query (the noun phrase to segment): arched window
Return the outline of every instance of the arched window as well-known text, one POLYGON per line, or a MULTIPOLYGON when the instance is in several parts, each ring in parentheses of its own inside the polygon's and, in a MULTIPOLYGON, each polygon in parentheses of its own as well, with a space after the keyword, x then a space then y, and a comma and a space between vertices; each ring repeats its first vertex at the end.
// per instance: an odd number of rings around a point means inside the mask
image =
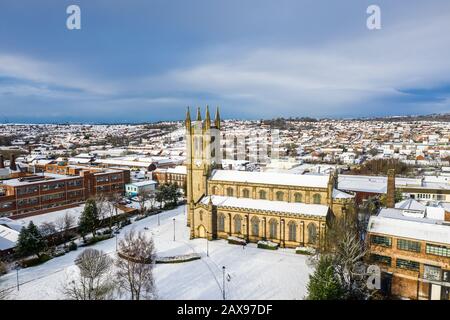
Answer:
POLYGON ((212 189, 212 195, 218 195, 218 191, 216 186, 213 186, 212 189))
POLYGON ((259 236, 259 222, 260 222, 259 218, 255 216, 251 220, 251 231, 253 236, 259 236))
POLYGON ((296 230, 297 230, 297 226, 295 222, 291 221, 288 223, 288 227, 289 235, 288 237, 289 241, 297 241, 296 230))
POLYGON ((295 202, 300 203, 302 202, 302 194, 300 193, 296 193, 295 192, 294 197, 295 202))
POLYGON ((317 240, 317 229, 315 224, 313 223, 309 223, 307 228, 308 232, 308 243, 311 244, 315 244, 317 240))
POLYGON ((240 215, 235 215, 233 219, 234 219, 234 233, 241 233, 241 231, 242 219, 240 215))
POLYGON ((222 213, 220 213, 218 219, 218 231, 224 232, 225 230, 225 215, 222 213))
POLYGON ((321 198, 320 194, 314 194, 313 197, 313 203, 316 204, 320 204, 321 202, 321 198))
POLYGON ((244 189, 243 192, 243 197, 246 198, 250 198, 250 191, 248 189, 244 189))
POLYGON ((266 191, 262 190, 260 190, 259 193, 259 198, 262 199, 266 199, 266 191))
POLYGON ((204 211, 200 210, 199 215, 200 221, 203 221, 203 212, 204 211))
POLYGON ((233 196, 233 188, 229 187, 227 189, 227 196, 233 196))
POLYGON ((279 201, 283 201, 284 199, 284 193, 280 191, 276 192, 276 200, 279 201))
POLYGON ((273 239, 276 239, 277 237, 277 221, 275 219, 271 219, 269 222, 269 237, 273 239))

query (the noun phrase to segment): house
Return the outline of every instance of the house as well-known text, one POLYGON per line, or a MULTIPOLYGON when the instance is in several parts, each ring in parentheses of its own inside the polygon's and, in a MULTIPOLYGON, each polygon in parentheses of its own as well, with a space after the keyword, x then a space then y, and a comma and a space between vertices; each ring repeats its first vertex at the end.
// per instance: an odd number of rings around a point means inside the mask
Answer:
POLYGON ((125 185, 125 190, 126 196, 131 197, 137 196, 146 193, 150 193, 155 191, 156 189, 157 182, 153 180, 148 180, 144 181, 130 183, 125 185))

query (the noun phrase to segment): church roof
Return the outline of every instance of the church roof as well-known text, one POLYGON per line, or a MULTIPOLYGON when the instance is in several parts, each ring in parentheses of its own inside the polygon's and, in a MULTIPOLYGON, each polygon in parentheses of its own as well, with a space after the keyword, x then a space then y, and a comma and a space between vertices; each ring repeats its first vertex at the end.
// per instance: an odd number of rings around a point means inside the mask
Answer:
MULTIPOLYGON (((256 199, 242 198, 223 196, 211 196, 212 204, 219 207, 229 207, 245 209, 278 212, 302 215, 306 215, 324 217, 328 214, 328 206, 315 204, 295 203, 280 201, 275 201, 256 199)), ((209 203, 210 196, 208 196, 203 198, 201 202, 206 205, 209 203)))
POLYGON ((246 183, 277 185, 308 187, 327 188, 329 177, 328 175, 302 175, 285 173, 265 172, 255 172, 231 170, 214 170, 210 179, 212 181, 222 181, 246 183))

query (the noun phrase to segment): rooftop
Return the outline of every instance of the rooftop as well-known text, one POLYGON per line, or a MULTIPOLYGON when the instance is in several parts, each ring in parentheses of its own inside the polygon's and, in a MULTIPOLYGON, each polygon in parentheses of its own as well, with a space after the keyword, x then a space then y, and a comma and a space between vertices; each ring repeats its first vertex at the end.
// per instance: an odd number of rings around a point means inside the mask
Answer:
POLYGON ((212 174, 211 181, 219 181, 240 182, 244 183, 267 184, 278 185, 299 186, 306 187, 327 188, 329 177, 328 175, 301 175, 285 173, 259 172, 255 172, 231 170, 215 170, 212 174))
MULTIPOLYGON (((281 201, 275 201, 255 199, 220 196, 211 196, 212 204, 221 207, 228 207, 257 210, 288 213, 302 215, 320 216, 325 217, 328 212, 328 206, 324 205, 297 203, 292 203, 281 201)), ((205 205, 209 203, 210 196, 203 198, 201 202, 205 205)))

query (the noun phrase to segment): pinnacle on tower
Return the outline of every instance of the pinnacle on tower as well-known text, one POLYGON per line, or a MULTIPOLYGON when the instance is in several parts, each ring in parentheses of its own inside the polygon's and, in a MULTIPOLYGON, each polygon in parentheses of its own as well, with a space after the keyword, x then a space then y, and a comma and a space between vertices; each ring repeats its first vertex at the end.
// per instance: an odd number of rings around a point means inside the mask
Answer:
POLYGON ((198 107, 197 110, 197 121, 202 121, 200 109, 200 107, 198 107))
POLYGON ((191 125, 190 110, 188 105, 186 113, 185 125, 187 129, 189 129, 191 125))
POLYGON ((211 123, 209 109, 208 104, 206 107, 205 124, 205 129, 209 129, 211 127, 211 123))
POLYGON ((218 129, 220 129, 220 120, 219 107, 217 106, 216 110, 215 119, 214 124, 215 122, 215 127, 218 129))

